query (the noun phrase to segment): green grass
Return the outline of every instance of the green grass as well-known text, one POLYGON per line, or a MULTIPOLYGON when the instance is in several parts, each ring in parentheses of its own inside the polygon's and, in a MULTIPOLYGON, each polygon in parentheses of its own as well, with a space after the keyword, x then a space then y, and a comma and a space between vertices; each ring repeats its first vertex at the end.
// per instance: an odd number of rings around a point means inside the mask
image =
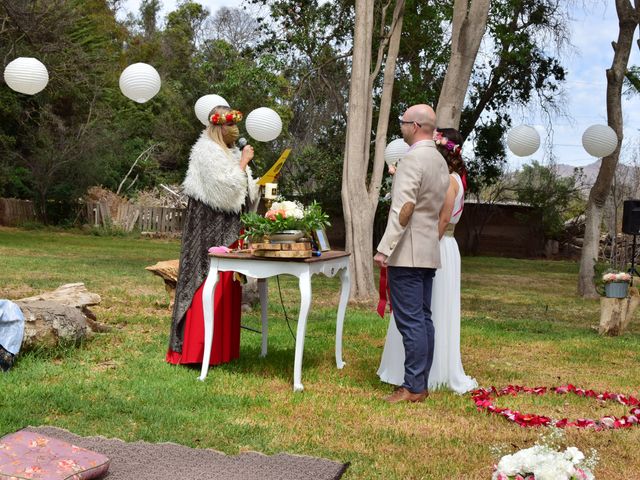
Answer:
MULTIPOLYGON (((380 399, 391 390, 375 377, 388 324, 367 307, 349 306, 344 335, 344 370, 336 370, 333 351, 339 282, 334 279, 314 278, 313 302, 306 337, 303 373, 304 393, 292 393, 294 343, 284 318, 275 281, 270 280, 269 355, 260 359, 260 335, 243 330, 240 360, 210 369, 206 382, 197 382, 198 370, 164 363, 170 320, 167 297, 161 280, 143 269, 160 260, 178 258, 179 242, 0 228, 0 298, 16 299, 52 289, 64 283, 82 281, 103 300, 95 309, 99 321, 112 325, 114 331, 96 336, 79 347, 24 353, 10 372, 0 376, 0 435, 28 425, 55 425, 82 435, 103 435, 127 440, 170 441, 193 447, 218 449, 232 455, 249 449, 271 454, 283 451, 352 462, 344 479, 489 479, 495 458, 490 447, 505 445, 511 450, 530 446, 541 433, 477 412, 469 397, 434 391, 424 405, 390 405, 380 399)), ((514 384, 550 386, 569 383, 587 388, 639 395, 640 328, 635 321, 623 337, 601 338, 592 328, 599 321, 599 303, 575 296, 577 265, 571 262, 531 261, 480 257, 463 259, 462 308, 462 350, 465 369, 484 386, 514 384)), ((602 458, 596 470, 597 478, 635 478, 640 470, 639 456, 628 453, 640 440, 640 429, 609 432, 568 430, 566 441, 586 451, 595 447, 602 458)), ((569 396, 521 396, 497 399, 499 405, 558 417, 599 417, 606 414, 624 415, 624 408, 569 396)), ((284 277, 281 281, 285 309, 295 331, 299 297, 296 279, 284 277)), ((259 329, 258 311, 243 315, 243 324, 259 329)))

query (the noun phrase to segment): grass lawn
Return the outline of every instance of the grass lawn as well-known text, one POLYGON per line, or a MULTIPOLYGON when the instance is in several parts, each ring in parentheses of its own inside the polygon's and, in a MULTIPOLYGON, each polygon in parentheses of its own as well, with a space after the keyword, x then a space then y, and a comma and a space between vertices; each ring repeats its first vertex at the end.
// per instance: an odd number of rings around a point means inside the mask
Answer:
MULTIPOLYGON (((0 298, 14 299, 29 296, 71 282, 84 281, 90 291, 101 294, 102 303, 94 309, 99 321, 113 325, 113 332, 99 335, 77 348, 24 353, 10 372, 0 376, 0 435, 31 425, 54 425, 81 435, 102 435, 127 440, 170 441, 193 447, 211 448, 231 454, 249 450, 272 454, 283 451, 351 462, 344 479, 489 479, 496 459, 491 447, 504 445, 510 450, 527 447, 537 440, 541 429, 524 429, 503 419, 478 412, 469 397, 434 391, 424 405, 388 405, 380 399, 392 389, 378 380, 376 374, 388 321, 380 319, 370 307, 349 306, 344 333, 344 370, 334 368, 335 311, 338 301, 338 279, 314 279, 314 296, 308 325, 302 374, 305 391, 295 395, 292 390, 294 343, 283 314, 274 279, 270 280, 269 355, 260 359, 260 335, 243 330, 240 361, 212 368, 205 382, 197 382, 198 370, 164 363, 170 320, 168 298, 161 280, 143 269, 159 260, 178 258, 179 242, 0 228, 0 298)), ((640 321, 631 324, 629 333, 617 338, 601 338, 592 328, 599 320, 599 303, 576 297, 576 263, 463 257, 462 308, 462 351, 465 370, 483 386, 515 384, 549 386, 571 383, 581 387, 640 395, 640 321)), ((629 429, 603 432, 567 430, 566 442, 587 452, 595 447, 601 459, 594 473, 601 479, 640 478, 640 457, 633 452, 640 439, 640 427, 629 429)), ((523 411, 570 418, 626 414, 623 406, 566 396, 500 398, 496 403, 523 411)), ((296 279, 284 277, 280 280, 286 310, 294 331, 299 299, 296 279)), ((259 329, 259 311, 243 315, 243 324, 259 329)))

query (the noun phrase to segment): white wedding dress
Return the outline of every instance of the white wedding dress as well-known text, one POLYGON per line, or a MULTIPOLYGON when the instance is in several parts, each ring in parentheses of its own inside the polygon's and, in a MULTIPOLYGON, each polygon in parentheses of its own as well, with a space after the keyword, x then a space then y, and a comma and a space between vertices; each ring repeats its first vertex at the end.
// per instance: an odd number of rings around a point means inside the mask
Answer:
MULTIPOLYGON (((478 387, 476 380, 466 375, 462 365, 460 350, 460 298, 461 258, 455 237, 445 234, 440 242, 440 250, 442 267, 436 271, 433 283, 431 308, 435 332, 435 342, 433 363, 429 374, 428 389, 433 390, 444 388, 463 394, 478 387)), ((398 330, 392 313, 390 320, 380 366, 377 373, 382 381, 395 385, 401 385, 404 381, 404 348, 401 335, 398 330)), ((459 183, 459 190, 455 199, 450 224, 457 224, 461 216, 464 202, 464 191, 460 177, 455 172, 451 176, 459 183)))

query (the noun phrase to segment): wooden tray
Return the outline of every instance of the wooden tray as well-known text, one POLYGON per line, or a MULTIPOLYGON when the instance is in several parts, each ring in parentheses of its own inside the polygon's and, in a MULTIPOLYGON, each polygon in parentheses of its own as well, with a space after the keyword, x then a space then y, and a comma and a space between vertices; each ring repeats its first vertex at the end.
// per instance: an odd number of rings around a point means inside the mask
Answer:
POLYGON ((269 251, 290 251, 311 250, 311 244, 308 242, 298 242, 294 243, 257 243, 251 244, 251 251, 258 251, 262 250, 269 251))
POLYGON ((294 243, 256 243, 251 245, 251 251, 252 255, 260 257, 289 258, 308 258, 312 256, 312 250, 310 242, 296 242, 294 243))
POLYGON ((253 250, 252 255, 259 257, 289 258, 308 258, 312 257, 312 250, 253 250))

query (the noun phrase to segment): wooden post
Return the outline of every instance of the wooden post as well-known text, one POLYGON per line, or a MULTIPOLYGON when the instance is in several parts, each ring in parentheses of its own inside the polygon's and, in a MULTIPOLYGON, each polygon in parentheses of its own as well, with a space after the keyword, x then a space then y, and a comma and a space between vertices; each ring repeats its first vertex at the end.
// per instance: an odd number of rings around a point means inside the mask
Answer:
POLYGON ((613 298, 601 297, 601 314, 598 332, 602 335, 617 336, 624 332, 631 320, 635 311, 640 304, 640 295, 637 288, 631 287, 629 291, 629 297, 623 298, 613 298))

